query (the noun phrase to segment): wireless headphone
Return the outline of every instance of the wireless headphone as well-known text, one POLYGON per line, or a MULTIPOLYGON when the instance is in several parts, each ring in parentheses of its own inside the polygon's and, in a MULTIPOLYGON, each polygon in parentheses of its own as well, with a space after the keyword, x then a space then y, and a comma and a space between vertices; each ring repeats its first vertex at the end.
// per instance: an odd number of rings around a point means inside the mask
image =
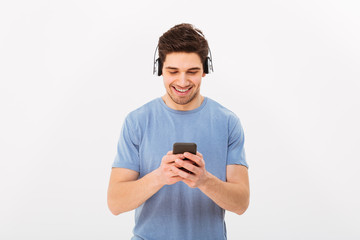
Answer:
MULTIPOLYGON (((161 76, 162 74, 163 63, 160 59, 159 56, 155 61, 156 55, 156 53, 158 49, 158 44, 155 50, 154 57, 153 75, 154 74, 158 75, 156 76, 161 76)), ((213 73, 214 69, 213 71, 212 57, 210 47, 209 49, 209 54, 206 58, 203 64, 204 73, 208 74, 209 72, 210 74, 210 69, 213 73)), ((197 33, 203 37, 205 36, 199 32, 195 30, 197 33)))

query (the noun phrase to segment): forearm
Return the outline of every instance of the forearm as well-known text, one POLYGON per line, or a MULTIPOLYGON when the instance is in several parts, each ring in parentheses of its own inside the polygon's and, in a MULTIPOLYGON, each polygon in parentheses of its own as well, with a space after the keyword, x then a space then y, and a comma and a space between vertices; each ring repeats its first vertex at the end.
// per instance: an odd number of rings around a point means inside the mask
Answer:
POLYGON ((115 215, 132 210, 138 207, 142 204, 153 195, 162 188, 163 184, 158 181, 157 173, 158 172, 154 171, 135 181, 120 182, 113 184, 111 188, 109 188, 108 193, 108 205, 111 212, 115 215))
POLYGON ((222 208, 229 211, 239 214, 239 215, 245 212, 249 204, 249 191, 246 184, 242 184, 227 182, 222 181, 215 176, 208 172, 207 171, 208 176, 208 180, 201 186, 199 186, 199 189, 210 198, 218 205, 222 208))

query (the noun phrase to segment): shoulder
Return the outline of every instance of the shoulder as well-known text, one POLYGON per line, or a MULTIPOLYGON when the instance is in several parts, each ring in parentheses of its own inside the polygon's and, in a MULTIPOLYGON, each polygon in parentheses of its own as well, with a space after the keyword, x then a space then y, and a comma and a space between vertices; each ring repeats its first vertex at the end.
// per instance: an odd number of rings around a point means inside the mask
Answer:
POLYGON ((128 113, 125 119, 125 122, 132 125, 138 125, 142 123, 145 123, 148 118, 156 112, 160 105, 159 102, 159 98, 156 98, 152 100, 139 107, 132 111, 128 113))
POLYGON ((137 143, 141 142, 143 134, 146 129, 151 115, 154 115, 154 109, 157 108, 158 103, 159 99, 154 99, 139 107, 132 111, 127 114, 123 123, 123 129, 125 129, 130 132, 132 140, 137 143))
POLYGON ((211 117, 216 119, 218 123, 227 125, 228 132, 231 136, 234 132, 242 132, 243 128, 240 119, 236 113, 224 106, 218 102, 212 99, 208 98, 208 104, 210 111, 210 115, 211 117))
POLYGON ((127 118, 136 118, 145 116, 150 113, 153 109, 157 107, 159 98, 156 98, 152 100, 137 108, 128 113, 127 118))
POLYGON ((214 116, 221 117, 222 119, 226 119, 230 122, 239 121, 239 118, 236 113, 235 113, 229 109, 218 102, 210 98, 207 99, 207 104, 209 109, 214 116))

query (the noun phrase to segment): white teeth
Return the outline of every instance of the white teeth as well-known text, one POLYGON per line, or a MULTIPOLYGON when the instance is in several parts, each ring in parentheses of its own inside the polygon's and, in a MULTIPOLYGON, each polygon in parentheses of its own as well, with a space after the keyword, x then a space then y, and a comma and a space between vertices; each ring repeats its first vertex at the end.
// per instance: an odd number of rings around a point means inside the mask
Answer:
POLYGON ((185 92, 189 90, 189 88, 187 89, 181 90, 183 89, 179 89, 175 87, 176 90, 180 92, 185 92))

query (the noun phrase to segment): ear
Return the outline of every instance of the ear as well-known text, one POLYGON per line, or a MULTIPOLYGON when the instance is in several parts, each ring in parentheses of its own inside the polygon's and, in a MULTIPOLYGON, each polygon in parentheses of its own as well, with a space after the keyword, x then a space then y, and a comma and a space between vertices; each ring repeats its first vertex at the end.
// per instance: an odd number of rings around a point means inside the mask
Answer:
POLYGON ((205 77, 206 75, 205 71, 204 73, 203 71, 202 77, 205 77))

